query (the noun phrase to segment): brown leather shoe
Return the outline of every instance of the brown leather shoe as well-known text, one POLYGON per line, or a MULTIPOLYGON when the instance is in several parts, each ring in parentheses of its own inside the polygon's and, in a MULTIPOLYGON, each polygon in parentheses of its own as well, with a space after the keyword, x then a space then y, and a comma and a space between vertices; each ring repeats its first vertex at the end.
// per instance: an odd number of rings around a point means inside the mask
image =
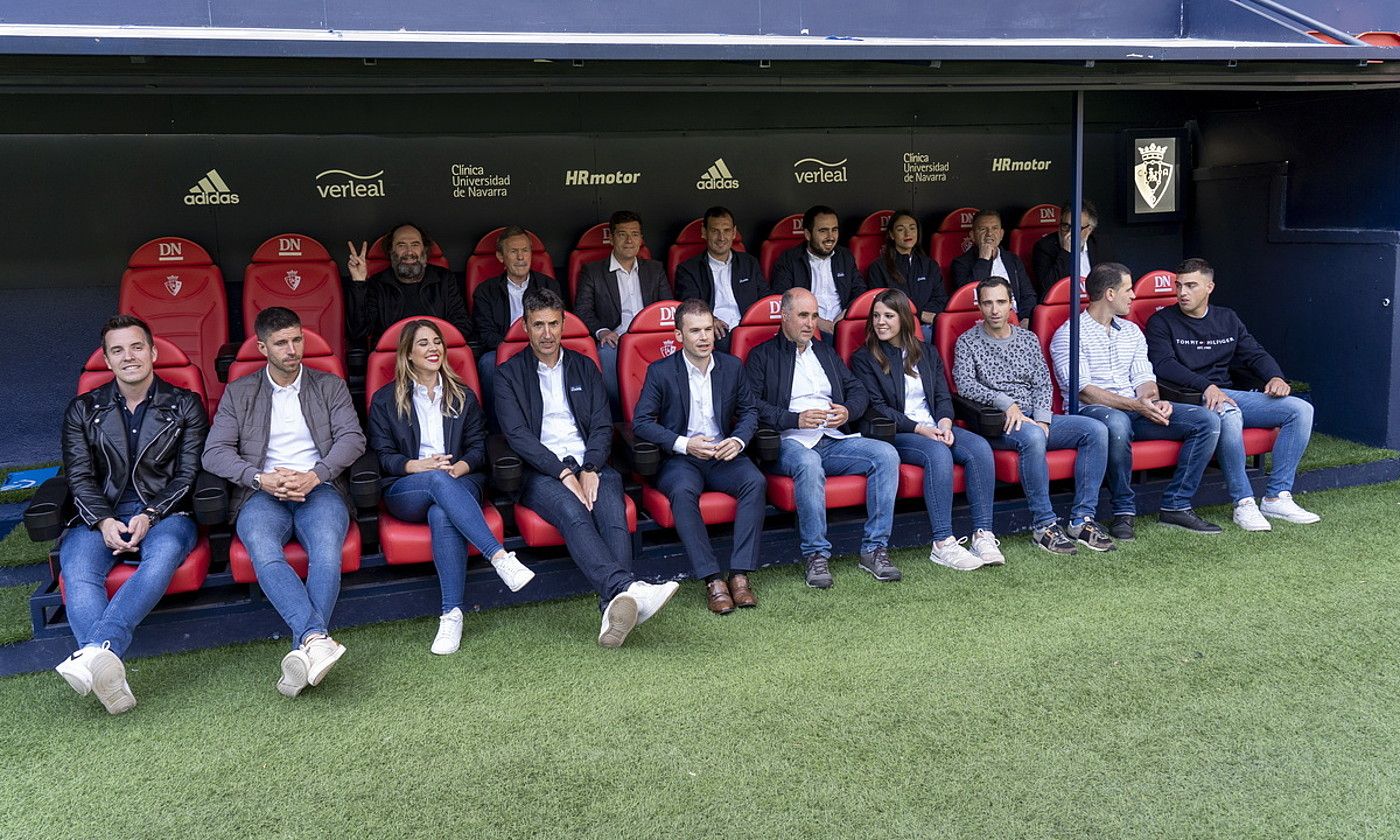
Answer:
POLYGON ((707 584, 707 606, 712 612, 722 615, 730 613, 734 610, 735 604, 731 597, 729 589, 725 581, 719 578, 707 584))
POLYGON ((734 605, 741 608, 756 607, 758 602, 749 586, 749 582, 746 574, 736 573, 729 578, 729 588, 734 605))

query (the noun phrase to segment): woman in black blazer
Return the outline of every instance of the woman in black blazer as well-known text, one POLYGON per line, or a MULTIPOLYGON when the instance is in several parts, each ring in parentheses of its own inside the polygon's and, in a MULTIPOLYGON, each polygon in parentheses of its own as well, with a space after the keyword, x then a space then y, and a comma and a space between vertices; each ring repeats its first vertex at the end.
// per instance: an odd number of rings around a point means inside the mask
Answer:
POLYGON ((484 414, 475 396, 447 361, 445 343, 437 325, 426 319, 406 323, 398 340, 394 380, 374 393, 369 414, 369 446, 377 452, 382 474, 382 499, 390 515, 409 522, 428 522, 431 532, 433 561, 438 572, 442 596, 442 616, 431 650, 436 654, 453 654, 460 645, 468 541, 488 558, 510 590, 517 591, 535 575, 500 545, 483 517, 480 503, 485 457, 484 414))
POLYGON ((951 397, 943 366, 930 345, 919 340, 910 299, 898 289, 887 289, 875 297, 867 324, 866 344, 852 356, 851 370, 864 384, 871 400, 867 415, 887 418, 896 424, 894 443, 902 462, 923 468, 924 496, 934 538, 930 558, 933 562, 958 570, 972 570, 984 565, 1005 563, 992 529, 994 481, 993 453, 986 440, 971 431, 953 426, 951 397), (969 552, 952 533, 953 463, 963 465, 974 529, 969 552))
POLYGON ((895 288, 905 293, 914 304, 925 341, 931 340, 934 320, 947 307, 948 297, 939 265, 919 248, 920 225, 911 210, 896 210, 890 218, 886 230, 886 239, 877 258, 867 270, 867 288, 895 288))

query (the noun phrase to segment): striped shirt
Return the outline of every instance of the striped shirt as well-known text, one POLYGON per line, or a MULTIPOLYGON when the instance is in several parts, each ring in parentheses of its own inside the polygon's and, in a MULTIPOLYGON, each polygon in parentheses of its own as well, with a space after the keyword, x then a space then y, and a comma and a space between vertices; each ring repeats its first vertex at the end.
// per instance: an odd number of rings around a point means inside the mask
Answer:
MULTIPOLYGON (((1109 327, 1104 326, 1085 311, 1080 314, 1078 379, 1080 388, 1091 385, 1130 399, 1137 396, 1137 386, 1156 381, 1148 358, 1146 340, 1140 328, 1132 322, 1114 317, 1109 327)), ((1069 391, 1069 321, 1055 332, 1049 346, 1056 376, 1062 391, 1069 391)))

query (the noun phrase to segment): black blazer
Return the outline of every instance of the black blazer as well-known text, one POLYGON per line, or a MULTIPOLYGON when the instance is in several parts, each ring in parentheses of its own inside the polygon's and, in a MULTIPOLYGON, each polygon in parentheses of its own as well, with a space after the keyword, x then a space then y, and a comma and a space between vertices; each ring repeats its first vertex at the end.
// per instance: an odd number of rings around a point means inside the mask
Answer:
MULTIPOLYGON (((882 348, 891 367, 890 373, 883 372, 869 350, 863 346, 857 350, 850 361, 853 372, 866 388, 870 396, 870 405, 867 415, 885 417, 895 422, 897 432, 913 432, 917 424, 904 413, 906 387, 903 364, 903 351, 883 341, 882 348)), ((953 407, 950 392, 944 370, 938 355, 928 343, 921 343, 922 354, 916 367, 934 420, 953 419, 953 407)))
MULTIPOLYGON (((584 322, 593 338, 603 329, 616 330, 621 324, 621 309, 620 292, 616 277, 609 269, 611 255, 603 259, 585 264, 580 272, 574 311, 584 322)), ((658 260, 637 258, 641 293, 644 306, 669 298, 670 290, 664 267, 658 260)))
MULTIPOLYGON (((736 250, 731 252, 730 274, 732 291, 742 316, 758 299, 770 293, 758 260, 750 254, 736 250)), ((707 251, 678 265, 675 281, 675 297, 682 301, 693 298, 704 300, 713 308, 716 302, 713 279, 707 251)))
POLYGON ((379 272, 362 283, 350 282, 347 299, 348 334, 352 340, 375 342, 387 327, 407 317, 429 315, 448 321, 466 337, 470 332, 471 322, 467 312, 463 282, 444 268, 427 264, 418 288, 424 311, 409 311, 417 308, 406 303, 403 296, 404 285, 395 276, 392 268, 379 272))
POLYGON ((896 283, 886 271, 882 253, 867 269, 867 289, 895 287, 906 293, 921 314, 939 314, 947 307, 948 296, 939 265, 926 255, 915 251, 906 258, 896 254, 896 265, 905 278, 903 283, 896 283))
MULTIPOLYGON (((1008 273, 1016 306, 1017 314, 1022 323, 1028 325, 1031 311, 1038 303, 1038 298, 1022 261, 1018 256, 1002 247, 999 252, 1008 273)), ((994 261, 978 259, 977 247, 973 247, 953 260, 951 267, 955 290, 969 283, 980 282, 990 277, 994 261)))
MULTIPOLYGON (((406 475, 406 463, 417 458, 421 442, 419 423, 414 405, 410 402, 408 417, 400 416, 395 403, 395 383, 391 381, 376 391, 372 398, 368 419, 368 446, 377 453, 381 473, 380 484, 381 492, 388 489, 400 478, 406 475)), ((444 444, 454 459, 465 461, 471 469, 467 475, 479 484, 484 482, 482 471, 486 463, 486 437, 484 413, 473 391, 466 387, 464 407, 457 417, 443 416, 444 444)))
MULTIPOLYGON (((543 403, 537 368, 538 360, 530 349, 526 348, 497 368, 494 396, 496 416, 510 446, 526 465, 543 474, 557 478, 567 466, 541 442, 543 411, 543 403)), ((588 357, 565 348, 561 349, 566 395, 586 449, 583 462, 603 467, 608 459, 613 431, 610 409, 602 376, 596 364, 588 357)))
MULTIPOLYGON (((803 242, 781 254, 774 265, 771 281, 771 293, 781 293, 791 288, 799 287, 810 290, 812 286, 809 263, 807 257, 807 244, 803 242)), ((851 250, 838 245, 830 258, 833 278, 836 286, 842 309, 848 308, 853 300, 866 290, 866 284, 857 268, 851 250)))
MULTIPOLYGON (((508 291, 506 287, 508 280, 506 274, 502 273, 483 282, 475 291, 473 297, 473 316, 476 338, 485 352, 493 350, 504 341, 505 335, 511 325, 508 291)), ((562 296, 560 284, 552 277, 531 271, 526 286, 526 294, 535 289, 544 288, 562 296)))
MULTIPOLYGON (((1061 248, 1057 233, 1050 233, 1039 239, 1035 244, 1032 255, 1032 264, 1037 294, 1042 298, 1059 279, 1070 276, 1071 266, 1070 253, 1061 248)), ((1101 259, 1100 249, 1095 236, 1090 236, 1086 244, 1091 268, 1099 263, 1101 259)))
MULTIPOLYGON (((674 454, 673 448, 678 438, 686 434, 689 424, 690 382, 683 351, 650 363, 648 367, 643 388, 635 408, 633 429, 637 438, 654 443, 668 456, 674 454)), ((716 351, 712 356, 711 388, 717 423, 723 438, 735 437, 747 446, 757 427, 758 411, 741 364, 735 356, 716 351)))
MULTIPOLYGON (((755 347, 748 357, 746 368, 758 407, 759 422, 766 427, 782 430, 798 428, 798 414, 789 410, 795 366, 796 344, 780 331, 775 337, 755 347)), ((815 353, 832 387, 832 402, 846 407, 850 416, 848 427, 864 415, 868 407, 869 397, 863 384, 851 373, 829 342, 813 340, 808 348, 815 353)))

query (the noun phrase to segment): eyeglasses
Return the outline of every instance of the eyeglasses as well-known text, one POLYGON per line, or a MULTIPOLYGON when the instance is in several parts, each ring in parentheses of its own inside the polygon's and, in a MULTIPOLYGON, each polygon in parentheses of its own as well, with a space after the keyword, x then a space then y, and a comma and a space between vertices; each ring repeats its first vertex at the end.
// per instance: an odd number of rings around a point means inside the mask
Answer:
MULTIPOLYGON (((1081 231, 1086 232, 1090 231, 1094 228, 1094 224, 1090 223, 1081 226, 1081 231)), ((1058 228, 1062 231, 1069 231, 1071 227, 1068 223, 1061 223, 1058 228)))

